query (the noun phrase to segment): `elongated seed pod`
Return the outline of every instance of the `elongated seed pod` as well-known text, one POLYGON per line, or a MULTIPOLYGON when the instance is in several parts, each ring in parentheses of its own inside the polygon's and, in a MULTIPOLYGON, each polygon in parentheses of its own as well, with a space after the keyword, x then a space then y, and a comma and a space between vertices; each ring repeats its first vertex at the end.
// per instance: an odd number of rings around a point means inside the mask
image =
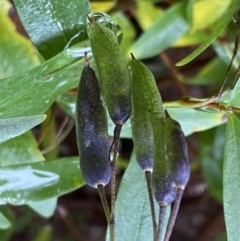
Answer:
POLYGON ((171 164, 171 171, 173 180, 177 188, 178 187, 184 189, 187 184, 189 180, 190 174, 190 167, 188 155, 187 144, 186 139, 180 125, 176 120, 172 119, 166 111, 166 114, 167 118, 165 124, 165 142, 167 151, 167 155, 169 160, 171 164))
MULTIPOLYGON (((164 120, 165 116, 161 98, 153 75, 149 69, 142 63, 134 58, 132 54, 132 59, 130 63, 130 67, 132 76, 132 114, 131 118, 132 132, 134 147, 136 155, 136 159, 140 167, 145 173, 146 180, 147 184, 152 217, 154 236, 156 236, 157 227, 156 222, 154 205, 151 182, 152 177, 151 173, 153 168, 154 151, 154 147, 153 130, 150 118, 150 113, 157 113, 160 120, 164 120)), ((160 127, 163 131, 164 126, 160 127)))
POLYGON ((165 205, 172 203, 175 199, 176 192, 175 189, 175 184, 173 181, 171 174, 171 167, 166 155, 164 139, 164 130, 165 120, 157 113, 150 114, 150 118, 153 130, 154 148, 154 157, 152 179, 152 183, 153 193, 158 203, 165 205))
POLYGON ((162 101, 153 75, 149 69, 142 63, 134 58, 132 54, 132 59, 130 63, 130 67, 132 76, 132 113, 131 120, 133 141, 136 154, 136 159, 141 169, 145 171, 152 171, 153 163, 153 134, 151 122, 149 116, 149 112, 157 112, 162 113, 164 119, 164 111, 162 105, 162 101))
POLYGON ((92 51, 97 68, 98 71, 100 87, 103 98, 108 110, 110 116, 113 122, 117 125, 123 125, 127 121, 131 114, 131 104, 130 73, 127 65, 118 43, 117 38, 113 32, 104 25, 89 19, 89 29, 88 34, 92 51))
POLYGON ((157 202, 161 205, 165 206, 172 203, 175 199, 176 191, 174 182, 172 178, 171 171, 171 164, 167 158, 165 147, 164 131, 165 121, 157 114, 153 113, 151 116, 151 123, 153 128, 154 148, 154 160, 152 178, 152 186, 154 195, 157 202))
POLYGON ((165 145, 164 133, 165 125, 165 119, 161 118, 158 113, 152 113, 150 118, 153 129, 154 145, 154 160, 152 178, 152 187, 155 198, 159 204, 160 208, 159 216, 159 220, 157 234, 157 240, 161 240, 163 222, 165 215, 166 207, 174 201, 176 196, 176 191, 175 184, 173 181, 171 173, 171 166, 166 154, 165 145))
POLYGON ((169 116, 168 112, 166 111, 167 118, 165 124, 165 140, 166 148, 168 159, 171 164, 171 172, 172 178, 176 186, 176 196, 175 200, 169 221, 164 241, 169 241, 175 221, 177 216, 181 201, 184 189, 188 182, 190 175, 190 167, 187 148, 187 143, 185 137, 181 128, 180 124, 169 116))
POLYGON ((100 183, 104 186, 107 185, 110 179, 111 173, 108 160, 108 154, 109 150, 107 122, 106 111, 101 99, 98 81, 94 71, 89 65, 85 55, 85 66, 82 73, 78 90, 76 108, 76 126, 77 140, 80 157, 80 168, 84 179, 89 186, 96 188, 100 183))

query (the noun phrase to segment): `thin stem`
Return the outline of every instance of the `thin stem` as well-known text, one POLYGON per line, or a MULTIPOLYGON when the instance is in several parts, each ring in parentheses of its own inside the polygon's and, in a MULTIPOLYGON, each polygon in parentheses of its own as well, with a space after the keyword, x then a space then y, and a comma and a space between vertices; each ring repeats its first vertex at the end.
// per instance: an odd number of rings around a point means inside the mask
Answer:
POLYGON ((102 204, 105 214, 108 224, 110 221, 110 214, 111 216, 109 206, 107 201, 104 187, 102 184, 99 184, 97 187, 98 191, 102 204))
POLYGON ((175 81, 178 86, 180 90, 183 95, 187 95, 188 92, 186 88, 182 83, 181 80, 180 82, 181 77, 178 71, 178 70, 169 57, 165 52, 161 52, 163 53, 160 53, 160 56, 165 65, 168 67, 171 72, 173 76, 174 81, 175 81))
POLYGON ((111 215, 110 226, 110 230, 112 229, 113 240, 114 240, 115 218, 115 208, 116 190, 116 161, 118 153, 120 137, 121 129, 122 129, 122 125, 116 125, 114 131, 114 135, 113 142, 110 148, 109 153, 109 160, 112 147, 114 146, 113 153, 113 158, 110 165, 111 165, 111 215))
POLYGON ((168 206, 159 204, 159 219, 157 231, 157 241, 161 241, 162 238, 161 235, 162 237, 163 225, 166 211, 166 207, 168 206))
POLYGON ((176 193, 176 197, 171 214, 168 224, 165 237, 164 241, 169 241, 170 237, 172 233, 173 228, 176 220, 176 216, 177 217, 180 205, 183 193, 183 189, 178 187, 176 193))
MULTIPOLYGON (((223 81, 222 85, 219 91, 217 96, 220 96, 226 83, 229 73, 230 70, 233 62, 235 58, 238 51, 238 46, 240 31, 240 10, 238 10, 237 15, 237 22, 236 20, 237 26, 237 32, 234 47, 233 54, 228 67, 225 75, 223 81)), ((239 71, 239 66, 238 69, 239 71)), ((236 82, 235 80, 234 82, 236 82)), ((237 72, 238 74, 238 71, 237 72)), ((234 84, 235 86, 235 83, 234 84)))
POLYGON ((46 113, 47 117, 47 119, 43 122, 41 126, 42 126, 42 130, 40 135, 37 140, 38 146, 40 146, 43 141, 44 138, 49 128, 51 122, 53 118, 52 109, 53 108, 49 108, 46 113))
POLYGON ((239 65, 236 71, 236 72, 233 83, 231 87, 231 89, 233 89, 237 82, 240 76, 240 65, 239 65))
MULTIPOLYGON (((170 107, 180 107, 178 106, 189 108, 205 108, 216 109, 220 111, 230 111, 236 113, 240 113, 240 108, 234 107, 226 107, 222 105, 221 106, 221 103, 212 102, 214 101, 213 96, 212 99, 213 101, 205 101, 195 99, 187 98, 181 99, 181 106, 178 101, 167 102, 163 103, 163 105, 165 108, 170 107)), ((221 94, 222 96, 229 91, 230 91, 230 89, 221 94)), ((240 72, 240 69, 239 70, 240 72)))
POLYGON ((82 240, 82 235, 84 234, 81 234, 76 224, 73 220, 72 216, 71 216, 66 208, 62 205, 57 205, 56 212, 57 215, 61 218, 63 222, 66 226, 68 229, 69 233, 74 239, 75 240, 82 240))
POLYGON ((152 219, 153 227, 153 233, 154 241, 156 241, 157 237, 157 228, 156 217, 154 205, 154 201, 153 196, 151 184, 151 174, 153 174, 149 171, 147 171, 146 170, 145 175, 147 186, 148 191, 150 206, 152 219))
POLYGON ((64 132, 63 129, 65 127, 66 123, 65 121, 69 119, 67 117, 64 122, 60 128, 52 144, 47 148, 43 150, 42 149, 42 154, 46 154, 47 153, 53 149, 61 143, 66 137, 72 129, 74 126, 75 122, 72 120, 68 126, 65 130, 64 132))

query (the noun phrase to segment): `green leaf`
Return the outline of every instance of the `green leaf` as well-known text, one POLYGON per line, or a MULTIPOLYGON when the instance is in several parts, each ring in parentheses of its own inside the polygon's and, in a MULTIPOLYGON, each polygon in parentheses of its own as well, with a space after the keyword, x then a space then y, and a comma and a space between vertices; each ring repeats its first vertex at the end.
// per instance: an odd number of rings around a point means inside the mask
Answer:
MULTIPOLYGON (((209 129, 216 126, 220 125, 226 122, 226 117, 224 113, 215 113, 204 111, 198 109, 194 109, 181 107, 177 107, 178 103, 174 103, 175 108, 168 105, 164 105, 167 109, 172 117, 172 118, 176 119, 180 123, 185 135, 189 135, 195 132, 198 132, 209 129)), ((57 101, 61 108, 67 112, 71 116, 75 119, 75 111, 76 95, 66 94, 59 97, 57 101)), ((123 126, 121 133, 121 138, 132 138, 132 134, 130 121, 127 121, 123 126)), ((115 126, 108 116, 108 131, 109 135, 112 135, 114 130, 115 126)))
POLYGON ((1 143, 19 135, 20 135, 27 131, 31 129, 45 120, 46 116, 47 115, 35 115, 37 116, 32 116, 20 117, 12 118, 0 119, 0 143, 1 143))
MULTIPOLYGON (((8 141, 0 145, 0 161, 1 167, 6 166, 11 166, 15 164, 28 163, 32 162, 40 161, 44 160, 44 158, 39 150, 38 145, 32 133, 28 132, 24 134, 8 141)), ((48 200, 38 201, 31 201, 27 202, 28 206, 29 206, 36 212, 40 215, 44 217, 48 217, 52 216, 55 210, 56 206, 57 198, 46 199, 48 200)), ((0 182, 2 181, 0 178, 0 182)))
MULTIPOLYGON (((233 53, 234 45, 231 41, 231 43, 223 43, 219 41, 216 40, 213 44, 212 47, 213 45, 214 50, 219 57, 220 58, 228 65, 231 59, 233 53)), ((238 52, 233 62, 232 67, 236 70, 238 68, 240 60, 240 53, 238 52)))
POLYGON ((44 153, 44 156, 46 160, 53 160, 57 158, 58 158, 59 150, 59 145, 54 146, 57 140, 56 139, 57 128, 56 125, 56 117, 53 113, 53 108, 51 108, 45 113, 47 114, 47 118, 45 122, 41 125, 41 130, 40 132, 44 133, 44 136, 42 140, 41 141, 41 145, 42 153, 44 153))
POLYGON ((120 47, 121 47, 122 52, 125 54, 126 58, 130 58, 130 56, 128 52, 129 47, 132 43, 136 34, 135 31, 134 27, 133 25, 125 15, 121 12, 116 12, 112 17, 113 21, 120 26, 123 36, 120 47))
POLYGON ((0 79, 6 78, 17 74, 30 69, 36 66, 39 62, 38 58, 30 40, 21 35, 17 32, 16 27, 12 21, 9 17, 9 12, 11 8, 11 4, 6 0, 1 0, 0 17, 0 27, 1 31, 0 46, 0 54, 1 58, 0 65, 0 79))
POLYGON ((170 116, 176 120, 180 123, 182 128, 185 135, 189 135, 195 132, 198 132, 209 129, 216 126, 220 125, 226 122, 226 115, 223 113, 214 113, 196 109, 184 108, 167 108, 168 113, 169 112, 170 116))
POLYGON ((0 114, 1 118, 6 118, 20 116, 38 115, 44 113, 60 95, 77 86, 83 66, 84 65, 77 65, 82 61, 82 57, 85 51, 89 51, 89 48, 81 48, 81 44, 66 50, 65 51, 35 68, 29 71, 0 81, 0 114))
POLYGON ((49 241, 53 240, 53 231, 52 226, 48 225, 45 225, 44 227, 39 230, 38 234, 34 239, 33 241, 49 241))
POLYGON ((169 47, 182 36, 184 35, 189 28, 189 26, 184 16, 186 4, 184 2, 176 4, 159 17, 151 27, 143 33, 131 47, 130 52, 132 52, 136 59, 141 59, 151 57, 158 54, 164 50, 169 47))
POLYGON ((70 2, 66 0, 59 1, 55 0, 14 0, 15 5, 19 14, 21 20, 31 39, 45 59, 49 59, 62 51, 69 46, 77 43, 87 38, 86 27, 87 16, 90 12, 89 0, 75 0, 70 2))
POLYGON ((7 229, 11 227, 11 224, 7 218, 0 212, 0 229, 7 229))
POLYGON ((226 12, 226 11, 231 4, 232 4, 233 0, 224 0, 226 1, 218 0, 210 0, 212 1, 206 0, 202 0, 200 1, 196 1, 193 7, 193 21, 191 31, 195 31, 195 30, 207 28, 209 25, 217 21, 222 21, 218 19, 226 12))
POLYGON ((70 116, 73 118, 75 118, 75 107, 76 103, 77 95, 76 93, 72 94, 70 93, 66 93, 58 97, 58 100, 57 98, 56 102, 60 107, 63 110, 70 116))
POLYGON ((219 82, 220 85, 221 83, 220 79, 221 80, 222 80, 226 72, 227 66, 220 58, 216 57, 215 57, 204 66, 194 77, 189 78, 185 78, 184 77, 183 82, 186 83, 193 85, 207 85, 214 82, 219 82))
POLYGON ((184 47, 186 46, 200 44, 205 41, 208 37, 203 31, 199 30, 200 31, 192 32, 188 32, 185 34, 179 39, 175 42, 173 43, 172 47, 184 47))
POLYGON ((215 240, 216 241, 228 241, 227 238, 227 234, 225 233, 223 233, 220 237, 215 240))
POLYGON ((186 64, 188 63, 196 57, 208 47, 220 34, 226 27, 232 19, 232 17, 234 13, 239 7, 240 5, 238 1, 235 1, 235 2, 230 9, 225 12, 225 13, 217 23, 212 25, 212 26, 210 29, 211 33, 206 41, 205 41, 194 51, 192 53, 176 64, 177 66, 181 66, 186 64))
POLYGON ((223 196, 223 154, 225 139, 225 125, 200 133, 200 142, 205 144, 200 146, 200 156, 203 176, 207 184, 208 189, 211 195, 215 198, 220 202, 222 202, 223 196))
POLYGON ((0 163, 1 167, 14 165, 39 161, 45 160, 41 153, 38 147, 38 145, 35 139, 35 138, 31 132, 27 132, 17 137, 0 144, 0 163))
POLYGON ((11 207, 9 206, 1 206, 0 209, 1 217, 3 214, 3 218, 2 216, 0 223, 4 225, 1 227, 0 228, 0 233, 1 241, 8 241, 10 240, 16 226, 16 216, 11 207))
POLYGON ((57 198, 51 198, 41 201, 29 201, 27 204, 30 208, 41 216, 45 218, 49 218, 50 217, 54 214, 57 204, 57 198))
POLYGON ((231 91, 230 98, 227 104, 229 106, 240 107, 239 97, 240 95, 240 82, 239 79, 234 87, 235 88, 231 91))
MULTIPOLYGON (((138 165, 133 153, 129 165, 122 178, 118 193, 116 204, 116 227, 115 231, 116 241, 148 241, 153 240, 153 231, 151 214, 148 194, 146 182, 144 173, 138 165)), ((166 214, 163 233, 165 233, 165 229, 167 224, 168 217, 170 212, 170 208, 168 208, 166 214)), ((159 205, 155 202, 156 215, 158 215, 159 211, 159 205)))
POLYGON ((149 1, 137 1, 136 10, 136 12, 135 12, 137 20, 143 30, 145 30, 152 26, 158 17, 164 13, 162 10, 156 7, 149 1))
POLYGON ((98 1, 98 0, 96 1, 91 1, 91 8, 93 13, 96 12, 109 12, 113 7, 114 9, 115 3, 116 5, 116 0, 104 0, 98 1))
POLYGON ((0 173, 0 204, 5 204, 7 203, 15 205, 19 205, 26 204, 33 201, 41 201, 52 198, 61 196, 74 190, 85 184, 82 178, 80 173, 79 162, 79 157, 72 157, 70 158, 63 158, 52 161, 46 161, 10 166, 1 168, 0 173))
POLYGON ((240 199, 240 191, 239 187, 240 179, 240 161, 239 163, 240 157, 240 121, 234 114, 228 113, 228 119, 226 131, 225 142, 224 155, 223 178, 223 194, 224 212, 226 224, 227 233, 228 241, 235 241, 239 239, 240 235, 240 211, 239 207, 240 199))

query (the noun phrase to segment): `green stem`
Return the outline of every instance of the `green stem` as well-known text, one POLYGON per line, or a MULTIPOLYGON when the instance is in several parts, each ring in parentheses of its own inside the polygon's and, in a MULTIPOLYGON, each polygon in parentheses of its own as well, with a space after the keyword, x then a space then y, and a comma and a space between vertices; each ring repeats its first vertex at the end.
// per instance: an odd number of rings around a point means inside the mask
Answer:
POLYGON ((98 191, 102 204, 105 214, 108 224, 110 221, 110 214, 111 216, 109 206, 107 202, 105 191, 104 186, 101 184, 100 183, 97 187, 98 191))
POLYGON ((102 204, 106 218, 109 226, 110 240, 110 241, 114 241, 114 228, 112 224, 111 226, 111 215, 108 203, 107 202, 104 186, 101 184, 100 183, 97 187, 98 191, 102 204))
POLYGON ((115 225, 115 208, 116 190, 116 161, 118 153, 119 147, 120 135, 122 127, 122 125, 116 125, 114 131, 114 137, 113 142, 110 148, 109 155, 109 160, 110 158, 110 153, 113 146, 114 146, 113 153, 113 158, 111 162, 111 215, 110 226, 110 230, 112 233, 112 237, 111 241, 114 241, 115 225))
MULTIPOLYGON (((229 73, 230 70, 234 60, 237 54, 238 50, 238 45, 240 33, 240 10, 238 10, 237 15, 238 13, 237 18, 237 31, 236 36, 237 34, 235 41, 234 47, 233 54, 228 67, 226 72, 224 78, 222 85, 217 96, 221 96, 221 94, 223 90, 227 80, 229 73)), ((233 86, 235 85, 237 80, 238 80, 239 76, 239 70, 240 66, 238 66, 238 68, 237 73, 236 73, 234 82, 233 86)))
POLYGON ((152 220, 153 228, 154 241, 156 241, 157 237, 157 228, 156 217, 155 213, 154 202, 152 190, 151 183, 151 173, 150 171, 146 171, 145 174, 146 181, 147 185, 148 192, 150 205, 152 220))
POLYGON ((171 214, 171 216, 169 220, 164 241, 169 241, 170 237, 172 233, 173 228, 176 220, 176 216, 177 217, 180 205, 183 193, 183 189, 179 187, 178 186, 176 193, 176 197, 171 214))
POLYGON ((163 225, 166 211, 166 205, 163 205, 159 204, 159 219, 157 231, 157 241, 161 241, 162 238, 161 235, 162 237, 163 225))

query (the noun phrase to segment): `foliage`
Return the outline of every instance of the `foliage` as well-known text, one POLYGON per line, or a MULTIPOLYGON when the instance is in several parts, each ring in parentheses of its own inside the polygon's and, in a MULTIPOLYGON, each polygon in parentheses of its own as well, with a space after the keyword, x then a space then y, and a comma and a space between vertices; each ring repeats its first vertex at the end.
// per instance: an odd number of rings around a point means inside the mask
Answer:
MULTIPOLYGON (((2 206, 0 210, 0 227, 3 231, 2 240, 9 240, 12 231, 10 227, 15 221, 7 204, 20 205, 26 204, 42 216, 47 217, 52 215, 56 207, 57 198, 84 185, 79 169, 78 157, 56 157, 50 162, 47 156, 43 156, 39 146, 39 140, 30 130, 44 121, 54 102, 72 119, 75 114, 76 94, 69 91, 77 87, 83 64, 83 55, 85 51, 91 52, 86 31, 87 26, 86 17, 91 11, 91 5, 88 0, 61 1, 13 0, 20 19, 30 38, 26 38, 18 32, 8 13, 12 7, 7 0, 1 0, 0 15, 0 55, 2 60, 0 64, 0 176, 0 202, 2 206)), ((176 75, 180 82, 198 86, 208 86, 214 82, 216 89, 210 94, 214 95, 220 89, 221 81, 230 58, 234 41, 231 37, 234 33, 232 19, 240 5, 239 0, 213 1, 209 4, 207 0, 199 1, 186 0, 174 1, 165 10, 161 5, 161 1, 149 1, 137 0, 136 5, 131 7, 136 20, 142 31, 139 37, 135 27, 123 11, 112 1, 91 4, 94 11, 109 11, 113 19, 120 25, 122 32, 122 49, 126 57, 130 58, 129 52, 133 52, 136 58, 143 59, 157 56, 163 51, 170 48, 190 47, 195 50, 183 59, 179 59, 177 65, 182 66, 196 58, 210 45, 215 52, 215 57, 192 76, 176 75), (231 43, 221 40, 229 37, 231 43), (158 2, 158 6, 153 2, 158 2)), ((202 141, 200 153, 202 171, 212 195, 220 201, 223 201, 228 241, 236 241, 240 235, 240 216, 238 210, 240 199, 238 184, 240 175, 238 160, 240 153, 239 117, 235 113, 239 111, 239 81, 225 96, 215 100, 210 98, 206 100, 190 98, 185 98, 164 103, 170 115, 180 123, 186 136, 196 132, 202 132, 201 137, 202 141), (208 138, 204 131, 213 127, 212 137, 208 138), (227 122, 225 135, 223 129, 216 127, 227 122), (224 150, 223 160, 216 149, 224 150)), ((146 200, 143 176, 136 165, 133 153, 129 166, 122 179, 116 206, 119 225, 116 230, 116 234, 126 233, 124 240, 147 240, 142 232, 151 226, 151 221, 147 215, 149 209, 142 206, 146 200), (128 214, 130 223, 126 226, 124 220, 128 214)), ((131 138, 131 127, 128 121, 122 129, 122 137, 131 138)), ((109 117, 109 134, 112 135, 114 126, 109 117)), ((51 231, 43 227, 43 235, 51 236, 51 231)), ((239 55, 232 65, 236 69, 239 63, 239 55)), ((38 129, 44 128, 44 123, 38 129)))

